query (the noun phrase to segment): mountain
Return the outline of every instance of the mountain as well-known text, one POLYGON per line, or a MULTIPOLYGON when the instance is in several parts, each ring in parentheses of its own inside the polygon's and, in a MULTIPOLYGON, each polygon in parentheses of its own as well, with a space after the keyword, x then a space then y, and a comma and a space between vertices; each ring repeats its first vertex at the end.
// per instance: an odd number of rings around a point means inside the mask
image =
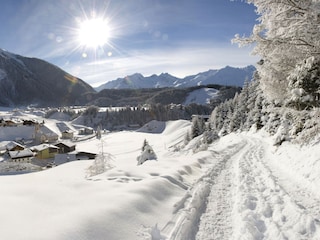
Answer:
POLYGON ((163 73, 159 75, 156 75, 156 74, 146 77, 139 73, 135 73, 135 74, 114 80, 106 83, 96 88, 95 89, 95 90, 100 91, 104 89, 129 89, 150 88, 156 88, 173 87, 175 82, 179 81, 180 79, 173 76, 167 73, 163 73))
POLYGON ((32 104, 39 106, 55 106, 76 105, 81 99, 84 93, 94 92, 94 90, 91 86, 80 79, 69 74, 56 66, 49 63, 43 60, 25 57, 8 52, 0 49, 0 106, 24 106, 32 104))
POLYGON ((254 73, 256 69, 254 66, 250 65, 243 68, 238 68, 227 66, 221 69, 217 70, 211 70, 194 75, 188 76, 184 78, 176 84, 180 87, 187 87, 201 85, 206 85, 215 84, 227 86, 234 86, 243 87, 244 82, 246 79, 251 80, 254 73))
POLYGON ((254 66, 250 65, 243 68, 236 68, 228 66, 221 69, 215 70, 211 70, 182 78, 178 78, 171 75, 167 73, 163 73, 159 75, 154 75, 146 77, 139 73, 135 73, 135 74, 114 80, 106 83, 94 89, 100 91, 104 89, 128 89, 151 88, 176 87, 183 88, 202 85, 206 85, 215 84, 229 86, 235 86, 242 87, 245 79, 251 79, 254 72, 256 70, 254 66))

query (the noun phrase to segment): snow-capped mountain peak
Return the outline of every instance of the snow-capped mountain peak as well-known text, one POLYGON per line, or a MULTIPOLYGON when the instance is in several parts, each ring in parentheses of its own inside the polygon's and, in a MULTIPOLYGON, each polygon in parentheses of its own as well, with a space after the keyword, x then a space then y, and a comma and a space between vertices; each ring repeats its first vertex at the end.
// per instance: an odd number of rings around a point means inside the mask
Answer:
POLYGON ((162 73, 159 75, 154 74, 150 76, 144 77, 142 74, 138 73, 114 80, 106 83, 94 89, 100 91, 104 89, 126 89, 151 88, 174 87, 180 87, 180 88, 204 85, 214 84, 232 86, 237 86, 242 87, 245 79, 251 79, 253 74, 255 70, 254 66, 251 65, 243 68, 238 68, 227 66, 221 69, 213 69, 193 75, 188 76, 183 78, 178 78, 167 73, 162 73))

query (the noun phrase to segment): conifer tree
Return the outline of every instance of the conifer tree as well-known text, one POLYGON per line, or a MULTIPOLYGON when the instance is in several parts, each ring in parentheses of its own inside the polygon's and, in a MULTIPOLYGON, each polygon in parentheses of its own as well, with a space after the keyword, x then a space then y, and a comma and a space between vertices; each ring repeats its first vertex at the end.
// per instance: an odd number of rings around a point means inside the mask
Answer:
POLYGON ((319 107, 320 81, 320 60, 314 57, 310 57, 301 63, 297 64, 296 68, 292 71, 288 78, 289 82, 289 87, 291 91, 291 96, 288 103, 289 107, 291 105, 295 107, 296 109, 301 110, 306 108, 315 107, 319 107))
POLYGON ((138 161, 137 165, 142 165, 145 161, 150 160, 156 160, 157 158, 157 157, 153 149, 149 144, 145 138, 143 145, 141 149, 141 154, 137 157, 137 161, 138 161))

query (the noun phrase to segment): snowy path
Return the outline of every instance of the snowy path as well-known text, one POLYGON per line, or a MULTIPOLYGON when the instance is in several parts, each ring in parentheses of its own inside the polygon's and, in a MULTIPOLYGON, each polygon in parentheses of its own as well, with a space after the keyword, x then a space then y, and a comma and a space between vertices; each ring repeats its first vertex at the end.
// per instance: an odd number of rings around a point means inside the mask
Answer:
POLYGON ((234 176, 234 165, 230 158, 228 158, 225 165, 221 170, 220 174, 213 179, 213 183, 209 197, 208 196, 206 211, 201 217, 199 228, 199 232, 197 234, 196 239, 230 239, 232 232, 232 210, 234 201, 233 200, 233 195, 232 191, 234 184, 232 180, 234 176))
POLYGON ((164 233, 171 231, 168 239, 174 240, 181 239, 199 240, 232 239, 254 240, 265 239, 295 239, 299 240, 320 239, 320 197, 312 189, 304 187, 303 182, 279 168, 274 159, 270 161, 271 154, 267 153, 268 144, 259 139, 252 139, 248 137, 241 137, 238 144, 232 145, 222 152, 212 152, 212 157, 218 160, 199 181, 197 181, 177 206, 177 214, 170 224, 164 228, 164 233))
MULTIPOLYGON (((274 173, 278 168, 273 165, 273 172, 267 164, 271 161, 266 157, 264 146, 267 145, 256 139, 249 141, 249 150, 239 162, 239 194, 240 198, 237 205, 237 209, 240 214, 240 224, 235 232, 236 239, 320 239, 318 220, 308 211, 309 199, 304 197, 302 192, 296 182, 292 182, 287 174, 281 176, 285 179, 290 180, 285 185, 283 181, 278 180, 274 173), (296 199, 303 200, 299 203, 296 199)), ((320 199, 316 200, 314 199, 313 204, 320 207, 320 199)))
POLYGON ((231 172, 233 168, 233 158, 238 155, 245 144, 241 142, 230 146, 221 152, 211 151, 212 157, 218 161, 194 184, 182 200, 175 206, 177 214, 173 220, 164 228, 164 233, 171 231, 169 240, 196 239, 198 233, 200 237, 199 239, 230 239, 231 229, 231 217, 232 203, 230 200, 230 196, 232 188, 232 179, 231 172), (218 238, 213 238, 215 236, 218 238))

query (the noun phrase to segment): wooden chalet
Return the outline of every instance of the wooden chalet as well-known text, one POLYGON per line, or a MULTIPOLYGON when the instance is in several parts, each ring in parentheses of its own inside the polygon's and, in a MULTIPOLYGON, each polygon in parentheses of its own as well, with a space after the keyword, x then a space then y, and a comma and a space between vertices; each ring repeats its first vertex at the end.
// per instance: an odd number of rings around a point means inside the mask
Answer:
POLYGON ((31 162, 31 160, 34 156, 34 153, 29 149, 23 149, 25 150, 14 151, 10 151, 8 152, 10 160, 13 162, 31 162))
POLYGON ((76 145, 72 143, 60 142, 54 145, 59 148, 58 152, 61 154, 65 153, 69 153, 70 152, 75 151, 75 149, 76 145))
POLYGON ((60 148, 54 145, 48 144, 41 144, 37 146, 35 146, 31 148, 33 152, 35 152, 37 158, 41 159, 54 158, 55 155, 58 154, 59 149, 60 148))

